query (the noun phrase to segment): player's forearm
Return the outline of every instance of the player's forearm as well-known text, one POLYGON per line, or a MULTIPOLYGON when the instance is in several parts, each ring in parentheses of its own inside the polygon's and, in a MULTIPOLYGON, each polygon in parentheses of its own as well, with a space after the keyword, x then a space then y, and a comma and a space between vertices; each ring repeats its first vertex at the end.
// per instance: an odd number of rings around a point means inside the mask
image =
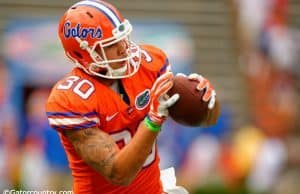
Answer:
POLYGON ((114 182, 117 183, 128 184, 135 178, 137 174, 144 164, 146 159, 150 153, 153 145, 155 143, 158 132, 153 132, 148 129, 142 121, 136 133, 129 144, 126 145, 116 156, 113 165, 112 171, 112 175, 114 175, 114 182))

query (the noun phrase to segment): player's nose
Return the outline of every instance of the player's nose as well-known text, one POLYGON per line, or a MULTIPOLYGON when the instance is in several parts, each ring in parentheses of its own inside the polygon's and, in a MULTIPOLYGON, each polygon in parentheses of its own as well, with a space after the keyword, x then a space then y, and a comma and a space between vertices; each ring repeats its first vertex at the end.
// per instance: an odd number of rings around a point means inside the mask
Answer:
POLYGON ((123 41, 118 42, 118 54, 121 56, 125 56, 127 52, 128 47, 126 41, 123 40, 123 41))

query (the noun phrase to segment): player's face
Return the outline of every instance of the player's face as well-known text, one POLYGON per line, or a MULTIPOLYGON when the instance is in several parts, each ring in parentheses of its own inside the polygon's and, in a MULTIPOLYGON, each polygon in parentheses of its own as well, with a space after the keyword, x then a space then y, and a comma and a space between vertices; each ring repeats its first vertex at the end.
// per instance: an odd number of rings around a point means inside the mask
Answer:
MULTIPOLYGON (((127 44, 126 40, 122 40, 114 44, 104 48, 105 54, 107 59, 110 60, 124 58, 126 58, 128 54, 127 52, 128 48, 128 44, 127 44)), ((123 67, 125 64, 124 60, 123 62, 109 63, 111 64, 109 64, 112 69, 117 69, 123 67)))

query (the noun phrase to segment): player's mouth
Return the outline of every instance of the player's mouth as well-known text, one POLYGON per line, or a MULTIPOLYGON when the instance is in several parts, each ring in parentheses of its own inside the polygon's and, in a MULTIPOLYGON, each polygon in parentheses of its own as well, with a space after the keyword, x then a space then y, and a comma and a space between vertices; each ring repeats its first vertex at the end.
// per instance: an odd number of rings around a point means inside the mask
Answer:
POLYGON ((124 67, 126 65, 126 61, 120 61, 122 62, 111 63, 110 65, 112 69, 118 69, 124 67))

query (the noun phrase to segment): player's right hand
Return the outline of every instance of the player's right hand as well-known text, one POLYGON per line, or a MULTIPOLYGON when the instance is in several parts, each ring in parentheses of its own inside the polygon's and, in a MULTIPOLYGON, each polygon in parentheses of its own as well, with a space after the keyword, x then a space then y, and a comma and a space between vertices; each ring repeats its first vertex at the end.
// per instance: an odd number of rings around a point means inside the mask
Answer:
POLYGON ((212 110, 215 104, 216 98, 216 93, 212 85, 209 80, 202 76, 198 74, 194 73, 193 73, 189 75, 188 74, 188 79, 198 81, 198 85, 196 87, 197 90, 200 91, 204 90, 205 92, 202 99, 206 102, 210 102, 208 104, 208 108, 212 110))
POLYGON ((209 80, 202 76, 196 73, 189 74, 188 76, 182 73, 178 73, 177 75, 183 76, 188 78, 189 80, 193 80, 198 82, 197 86, 196 87, 197 90, 200 91, 204 90, 205 93, 204 94, 202 98, 203 101, 208 102, 208 107, 209 109, 213 109, 215 105, 216 99, 216 93, 212 85, 209 80))
POLYGON ((173 76, 172 72, 167 72, 159 77, 155 82, 152 88, 150 93, 151 99, 150 110, 148 114, 149 119, 156 124, 161 125, 165 120, 168 115, 168 108, 174 104, 179 98, 179 94, 174 94, 173 96, 169 97, 168 98, 167 92, 171 89, 173 85, 173 81, 172 80, 173 76))

